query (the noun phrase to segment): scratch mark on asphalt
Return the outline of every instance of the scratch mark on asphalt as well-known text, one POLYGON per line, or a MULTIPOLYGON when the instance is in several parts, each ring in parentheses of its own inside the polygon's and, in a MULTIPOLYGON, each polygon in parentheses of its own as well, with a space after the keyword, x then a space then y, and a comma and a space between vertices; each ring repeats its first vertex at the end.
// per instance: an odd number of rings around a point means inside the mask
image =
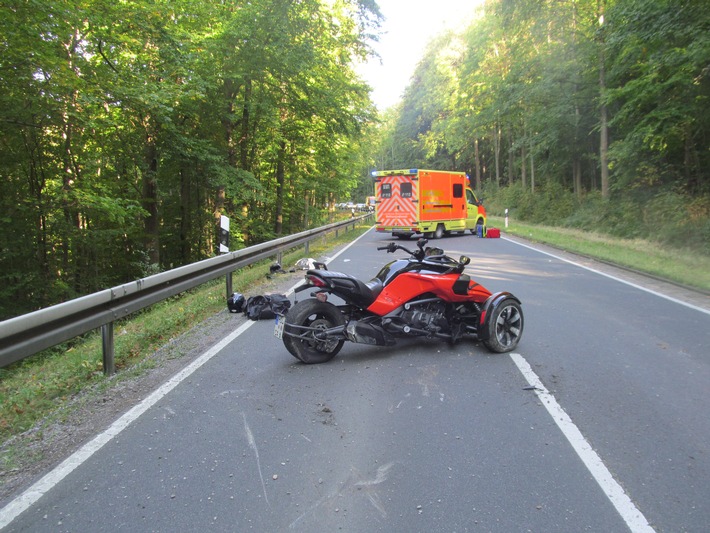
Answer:
POLYGON ((248 424, 246 419, 246 415, 242 412, 242 418, 243 416, 245 430, 249 446, 253 450, 255 454, 258 471, 262 486, 263 492, 265 499, 266 503, 270 506, 261 467, 258 449, 252 432, 248 424))
POLYGON ((379 496, 376 491, 376 486, 386 481, 395 462, 390 462, 385 465, 378 467, 374 479, 363 479, 363 476, 353 467, 350 474, 339 490, 332 493, 321 498, 313 505, 292 522, 289 526, 289 529, 294 529, 303 518, 313 513, 319 508, 329 503, 347 492, 354 494, 359 494, 363 491, 370 503, 379 511, 383 518, 387 518, 387 512, 379 496))
POLYGON ((377 470, 375 479, 371 480, 365 480, 357 481, 354 485, 357 487, 369 487, 380 484, 386 480, 388 476, 390 470, 394 465, 393 461, 389 463, 378 468, 377 470))
POLYGON ((379 511, 383 518, 387 518, 387 513, 378 493, 372 488, 386 481, 388 474, 394 463, 389 463, 378 468, 375 479, 359 481, 355 483, 355 487, 362 487, 366 489, 365 492, 368 499, 373 506, 379 511))
POLYGON ((409 380, 406 382, 420 386, 422 391, 422 395, 426 397, 430 396, 431 389, 438 389, 438 386, 435 381, 437 376, 438 376, 439 370, 437 365, 429 365, 422 367, 418 367, 419 375, 415 380, 409 380))

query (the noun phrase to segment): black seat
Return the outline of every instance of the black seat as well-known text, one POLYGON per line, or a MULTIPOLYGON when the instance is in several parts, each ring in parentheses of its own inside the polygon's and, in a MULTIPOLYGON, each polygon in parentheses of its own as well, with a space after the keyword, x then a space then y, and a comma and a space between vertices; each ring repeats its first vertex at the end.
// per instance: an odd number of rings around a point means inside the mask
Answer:
POLYGON ((326 270, 314 270, 307 273, 323 278, 333 286, 333 292, 341 297, 345 294, 349 295, 346 301, 350 301, 361 307, 366 308, 370 306, 380 294, 383 288, 383 284, 378 278, 374 278, 366 283, 351 276, 343 273, 326 270))

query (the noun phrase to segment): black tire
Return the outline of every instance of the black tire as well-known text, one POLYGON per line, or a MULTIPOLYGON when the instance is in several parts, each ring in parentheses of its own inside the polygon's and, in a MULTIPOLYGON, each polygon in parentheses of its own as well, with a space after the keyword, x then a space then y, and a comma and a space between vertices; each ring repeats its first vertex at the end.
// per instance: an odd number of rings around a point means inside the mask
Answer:
POLYGON ((295 326, 302 326, 324 330, 346 324, 342 314, 334 305, 313 299, 307 299, 299 302, 289 309, 285 317, 283 340, 285 346, 292 355, 306 364, 317 364, 329 361, 338 353, 344 344, 344 340, 319 340, 314 337, 313 332, 305 331, 295 326))
POLYGON ((443 224, 438 224, 434 232, 433 233, 433 238, 435 239, 439 239, 443 237, 445 229, 443 224))
POLYGON ((484 341, 484 345, 491 351, 497 353, 503 353, 512 351, 516 348, 523 332, 524 320, 521 306, 517 301, 511 298, 507 298, 499 303, 495 308, 490 311, 490 318, 488 324, 488 339, 484 341))

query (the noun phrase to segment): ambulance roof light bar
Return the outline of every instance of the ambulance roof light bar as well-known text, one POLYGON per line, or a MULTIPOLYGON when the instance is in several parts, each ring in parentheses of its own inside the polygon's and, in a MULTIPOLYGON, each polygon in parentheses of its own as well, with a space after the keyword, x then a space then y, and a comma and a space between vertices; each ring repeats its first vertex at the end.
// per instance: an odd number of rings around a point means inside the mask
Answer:
POLYGON ((416 175, 419 171, 415 168, 405 170, 396 170, 378 171, 374 170, 370 173, 372 177, 385 176, 396 175, 407 174, 416 175))

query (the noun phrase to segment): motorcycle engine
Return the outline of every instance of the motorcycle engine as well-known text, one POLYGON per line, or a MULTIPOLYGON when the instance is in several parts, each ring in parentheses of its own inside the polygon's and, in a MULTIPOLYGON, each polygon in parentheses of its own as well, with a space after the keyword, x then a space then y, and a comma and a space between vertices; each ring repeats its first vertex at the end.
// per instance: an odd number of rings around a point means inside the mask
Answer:
POLYGON ((411 305, 409 309, 404 309, 400 316, 401 320, 412 328, 434 332, 446 331, 448 328, 448 322, 445 317, 445 308, 443 302, 438 301, 420 305, 411 305))

